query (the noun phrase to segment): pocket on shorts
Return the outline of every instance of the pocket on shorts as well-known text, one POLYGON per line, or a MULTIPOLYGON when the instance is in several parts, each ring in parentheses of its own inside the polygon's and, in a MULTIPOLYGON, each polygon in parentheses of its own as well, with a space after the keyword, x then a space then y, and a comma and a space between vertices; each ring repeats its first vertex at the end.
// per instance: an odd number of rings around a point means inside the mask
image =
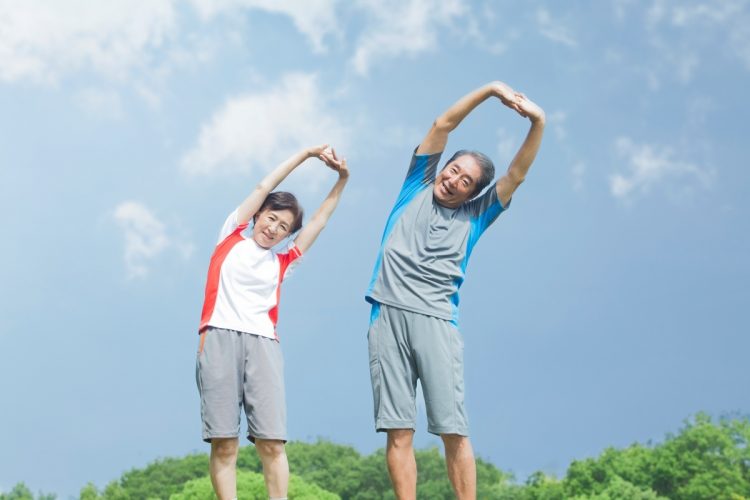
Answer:
POLYGON ((375 311, 375 306, 380 304, 373 304, 373 314, 378 316, 371 316, 371 322, 367 333, 369 361, 371 377, 374 384, 378 377, 380 368, 379 349, 379 336, 377 333, 376 329, 379 317, 379 307, 375 311))

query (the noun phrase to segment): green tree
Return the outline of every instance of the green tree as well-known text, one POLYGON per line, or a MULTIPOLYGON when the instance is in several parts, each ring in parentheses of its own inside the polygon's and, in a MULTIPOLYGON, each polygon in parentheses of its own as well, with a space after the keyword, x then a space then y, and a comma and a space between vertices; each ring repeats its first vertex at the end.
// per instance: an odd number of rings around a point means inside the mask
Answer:
POLYGON ((591 458, 572 462, 563 481, 565 497, 608 498, 630 487, 636 488, 640 495, 659 495, 663 497, 684 500, 729 500, 750 497, 750 421, 746 419, 722 419, 715 425, 709 416, 701 413, 688 420, 677 435, 668 435, 663 443, 653 446, 634 445, 622 450, 608 448, 596 459, 591 458))
MULTIPOLYGON (((288 499, 293 500, 340 500, 339 496, 323 489, 317 485, 306 482, 295 474, 290 477, 288 499)), ((237 492, 239 498, 251 500, 266 500, 268 496, 262 474, 253 472, 239 471, 237 475, 237 492)), ((207 475, 206 477, 189 481, 185 484, 181 492, 171 495, 169 500, 214 500, 215 497, 210 479, 207 475)))
MULTIPOLYGON (((180 458, 166 458, 158 460, 141 469, 133 469, 127 472, 118 480, 110 482, 99 497, 90 497, 106 500, 132 500, 167 499, 172 494, 180 491, 187 481, 205 476, 208 470, 208 456, 204 454, 193 454, 180 458)), ((82 491, 81 500, 85 500, 82 491)))
POLYGON ((728 500, 734 497, 750 497, 750 421, 746 419, 721 419, 717 425, 712 423, 710 416, 700 412, 694 419, 687 421, 684 427, 677 436, 669 436, 665 443, 654 450, 654 489, 661 494, 669 497, 691 500, 705 499, 728 500))
POLYGON ((670 500, 660 496, 650 489, 641 488, 619 477, 614 477, 601 492, 592 496, 576 496, 570 500, 670 500))
POLYGON ((33 494, 27 486, 22 482, 17 483, 9 493, 0 493, 0 500, 34 500, 33 494))
POLYGON ((359 474, 359 487, 354 492, 350 492, 346 495, 340 494, 344 500, 393 500, 395 496, 392 491, 391 485, 387 470, 384 449, 380 449, 375 452, 365 457, 361 457, 358 468, 359 474))
POLYGON ((338 445, 322 439, 313 444, 298 442, 292 442, 287 445, 287 454, 291 470, 308 482, 314 483, 329 491, 335 492, 343 498, 350 498, 358 491, 362 456, 353 447, 338 445))

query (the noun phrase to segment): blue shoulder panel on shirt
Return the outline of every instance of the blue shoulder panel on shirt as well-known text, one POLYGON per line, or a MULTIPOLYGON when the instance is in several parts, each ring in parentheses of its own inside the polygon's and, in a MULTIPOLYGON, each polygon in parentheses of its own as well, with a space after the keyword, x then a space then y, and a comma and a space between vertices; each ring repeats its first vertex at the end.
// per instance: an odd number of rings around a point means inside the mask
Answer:
POLYGON ((474 247, 483 233, 504 209, 498 199, 496 200, 482 213, 477 216, 470 219, 470 230, 468 238, 466 252, 461 265, 462 276, 455 280, 456 290, 451 297, 452 309, 452 323, 458 327, 458 318, 459 290, 462 285, 469 259, 474 247))

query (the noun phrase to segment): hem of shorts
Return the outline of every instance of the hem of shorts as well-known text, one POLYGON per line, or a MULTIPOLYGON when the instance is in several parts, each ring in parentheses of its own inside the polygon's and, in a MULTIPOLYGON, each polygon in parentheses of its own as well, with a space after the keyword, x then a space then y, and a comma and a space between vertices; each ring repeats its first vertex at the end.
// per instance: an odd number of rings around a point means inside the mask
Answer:
POLYGON ((255 435, 248 433, 246 437, 251 443, 255 444, 257 438, 268 440, 272 440, 283 441, 284 443, 288 442, 288 436, 284 435, 280 437, 278 436, 262 435, 255 435))
POLYGON ((366 300, 370 303, 376 302, 387 306, 426 316, 432 317, 450 322, 454 322, 454 318, 452 314, 446 316, 430 311, 421 310, 380 298, 373 294, 366 296, 366 300))
POLYGON ((411 421, 397 420, 378 420, 376 423, 376 432, 385 432, 389 430, 398 429, 408 429, 416 432, 416 426, 415 422, 411 421))
POLYGON ((452 434, 459 435, 465 437, 469 437, 468 428, 463 427, 458 429, 454 427, 428 427, 428 432, 435 435, 439 436, 445 434, 452 434))
POLYGON ((218 438, 221 439, 225 439, 238 438, 240 434, 236 433, 218 433, 209 435, 203 434, 202 438, 205 443, 210 443, 212 439, 218 438))

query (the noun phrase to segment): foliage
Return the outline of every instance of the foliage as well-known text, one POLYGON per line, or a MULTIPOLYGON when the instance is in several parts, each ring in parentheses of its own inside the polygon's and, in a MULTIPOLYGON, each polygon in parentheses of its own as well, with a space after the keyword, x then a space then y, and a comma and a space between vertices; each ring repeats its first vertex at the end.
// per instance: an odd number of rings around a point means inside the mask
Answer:
MULTIPOLYGON (((22 482, 16 484, 10 492, 6 493, 0 492, 0 500, 34 500, 34 497, 30 489, 22 482)), ((56 495, 50 494, 39 493, 35 500, 55 500, 56 495)))
POLYGON ((173 494, 181 491, 184 484, 190 480, 200 478, 206 475, 208 470, 208 456, 204 454, 192 454, 182 458, 167 458, 155 461, 143 469, 133 469, 127 472, 118 480, 113 481, 108 484, 103 492, 99 493, 94 485, 90 483, 81 490, 80 500, 130 500, 167 499, 173 494))
POLYGON ((667 498, 657 495, 653 490, 641 488, 617 476, 615 476, 600 493, 590 496, 577 496, 572 498, 572 500, 668 500, 667 498))
POLYGON ((617 492, 626 490, 629 485, 636 487, 642 496, 633 496, 629 498, 657 498, 650 493, 668 498, 691 500, 727 500, 750 497, 750 422, 746 419, 722 419, 715 425, 709 416, 701 413, 686 422, 678 435, 669 435, 664 443, 651 447, 633 445, 623 450, 608 448, 598 458, 572 462, 563 483, 565 496, 572 499, 578 495, 589 495, 585 498, 619 498, 617 492))
MULTIPOLYGON (((562 479, 539 472, 533 474, 522 484, 515 482, 513 477, 481 459, 477 460, 477 497, 498 500, 664 500, 750 500, 750 422, 747 418, 721 419, 715 423, 704 413, 687 420, 676 435, 669 435, 660 444, 634 444, 623 449, 607 448, 598 457, 573 461, 562 479)), ((346 500, 389 500, 394 498, 382 449, 368 455, 362 455, 352 447, 321 440, 315 443, 292 442, 287 444, 287 454, 297 498, 309 488, 318 488, 312 498, 340 498, 346 500)), ((81 500, 137 500, 202 498, 211 492, 207 454, 194 454, 181 458, 167 458, 156 461, 144 468, 130 470, 100 491, 90 482, 80 491, 81 500)), ((440 500, 455 498, 446 473, 444 460, 438 448, 415 451, 418 468, 418 497, 440 500)), ((261 462, 253 446, 240 448, 238 466, 243 491, 261 491, 265 498, 261 462)), ((8 493, 0 493, 0 500, 34 500, 32 492, 20 482, 8 493)), ((39 494, 35 500, 54 500, 54 496, 39 494)))
POLYGON ((34 500, 32 492, 29 489, 23 482, 16 484, 10 492, 6 494, 0 494, 0 500, 34 500))
MULTIPOLYGON (((294 474, 290 476, 288 499, 293 500, 340 500, 339 496, 329 492, 314 484, 306 482, 294 474)), ((260 473, 239 471, 237 475, 237 488, 238 498, 253 500, 264 500, 268 498, 263 477, 260 473)), ((170 500, 211 500, 215 498, 210 478, 207 476, 200 479, 195 479, 187 482, 181 492, 170 496, 170 500)))

